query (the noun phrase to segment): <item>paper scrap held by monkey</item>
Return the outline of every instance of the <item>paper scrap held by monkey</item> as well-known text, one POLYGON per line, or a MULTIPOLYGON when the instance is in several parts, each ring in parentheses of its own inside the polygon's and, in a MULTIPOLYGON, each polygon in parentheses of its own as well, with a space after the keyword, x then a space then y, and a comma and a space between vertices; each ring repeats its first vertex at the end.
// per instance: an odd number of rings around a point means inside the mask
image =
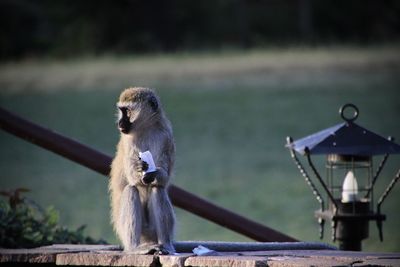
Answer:
POLYGON ((148 164, 148 168, 145 172, 144 170, 144 174, 156 171, 156 169, 154 161, 152 155, 150 151, 147 151, 143 152, 139 152, 139 155, 140 159, 148 164))

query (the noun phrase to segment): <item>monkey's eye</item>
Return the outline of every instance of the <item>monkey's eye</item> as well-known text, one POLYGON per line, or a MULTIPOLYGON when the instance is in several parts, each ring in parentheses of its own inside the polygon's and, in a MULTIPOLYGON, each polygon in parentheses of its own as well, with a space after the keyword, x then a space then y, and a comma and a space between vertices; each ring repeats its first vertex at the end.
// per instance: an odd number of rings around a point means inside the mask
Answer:
POLYGON ((126 107, 118 107, 118 108, 122 115, 122 117, 130 116, 131 111, 126 107))

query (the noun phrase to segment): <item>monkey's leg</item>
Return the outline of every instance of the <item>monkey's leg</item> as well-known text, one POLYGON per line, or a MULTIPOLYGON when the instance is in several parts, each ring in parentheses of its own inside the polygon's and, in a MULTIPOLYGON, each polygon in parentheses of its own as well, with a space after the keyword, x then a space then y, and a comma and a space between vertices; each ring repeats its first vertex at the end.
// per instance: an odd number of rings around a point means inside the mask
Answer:
POLYGON ((139 245, 142 225, 142 210, 141 203, 138 190, 135 186, 127 185, 124 189, 122 193, 120 205, 120 213, 118 225, 117 230, 119 236, 123 244, 124 250, 128 251, 132 251, 139 245))
POLYGON ((175 252, 172 242, 173 242, 174 231, 175 221, 175 217, 172 205, 169 199, 166 189, 162 187, 152 187, 151 192, 149 206, 150 217, 151 223, 153 223, 155 227, 160 251, 158 251, 162 254, 171 254, 175 252))

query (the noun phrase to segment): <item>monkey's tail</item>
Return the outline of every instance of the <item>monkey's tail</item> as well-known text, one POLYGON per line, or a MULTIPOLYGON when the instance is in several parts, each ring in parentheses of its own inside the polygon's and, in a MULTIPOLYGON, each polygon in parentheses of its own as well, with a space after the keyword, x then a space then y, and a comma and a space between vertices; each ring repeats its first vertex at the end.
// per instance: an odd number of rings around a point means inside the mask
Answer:
POLYGON ((132 250, 138 246, 140 242, 140 235, 142 224, 141 226, 142 219, 139 192, 135 186, 127 185, 124 189, 121 196, 121 201, 119 221, 117 226, 118 234, 123 244, 125 250, 132 250))

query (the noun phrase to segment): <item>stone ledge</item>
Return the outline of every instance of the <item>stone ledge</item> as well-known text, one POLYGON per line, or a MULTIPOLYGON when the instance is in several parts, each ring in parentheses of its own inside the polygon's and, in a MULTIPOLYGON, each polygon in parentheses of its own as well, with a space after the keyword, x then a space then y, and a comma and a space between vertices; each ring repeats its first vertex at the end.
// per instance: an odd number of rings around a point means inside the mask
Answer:
POLYGON ((56 256, 56 265, 65 266, 73 265, 74 266, 133 266, 153 266, 156 259, 153 255, 136 255, 120 252, 108 252, 104 253, 88 252, 81 252, 77 253, 60 254, 56 256))
POLYGON ((107 250, 115 250, 120 248, 114 245, 81 245, 59 244, 56 245, 46 246, 36 248, 28 249, 4 249, 0 248, 0 263, 55 263, 58 254, 67 253, 82 252, 86 251, 107 250))
POLYGON ((181 253, 178 255, 155 256, 151 255, 135 255, 120 251, 118 246, 92 245, 55 245, 31 249, 0 249, 0 264, 16 264, 20 263, 35 264, 43 264, 63 266, 156 266, 172 267, 195 266, 230 266, 234 267, 239 266, 251 267, 268 266, 274 267, 305 266, 386 266, 400 267, 400 253, 353 252, 326 249, 324 250, 270 250, 248 251, 220 252, 216 255, 210 256, 197 256, 191 253, 181 253))

